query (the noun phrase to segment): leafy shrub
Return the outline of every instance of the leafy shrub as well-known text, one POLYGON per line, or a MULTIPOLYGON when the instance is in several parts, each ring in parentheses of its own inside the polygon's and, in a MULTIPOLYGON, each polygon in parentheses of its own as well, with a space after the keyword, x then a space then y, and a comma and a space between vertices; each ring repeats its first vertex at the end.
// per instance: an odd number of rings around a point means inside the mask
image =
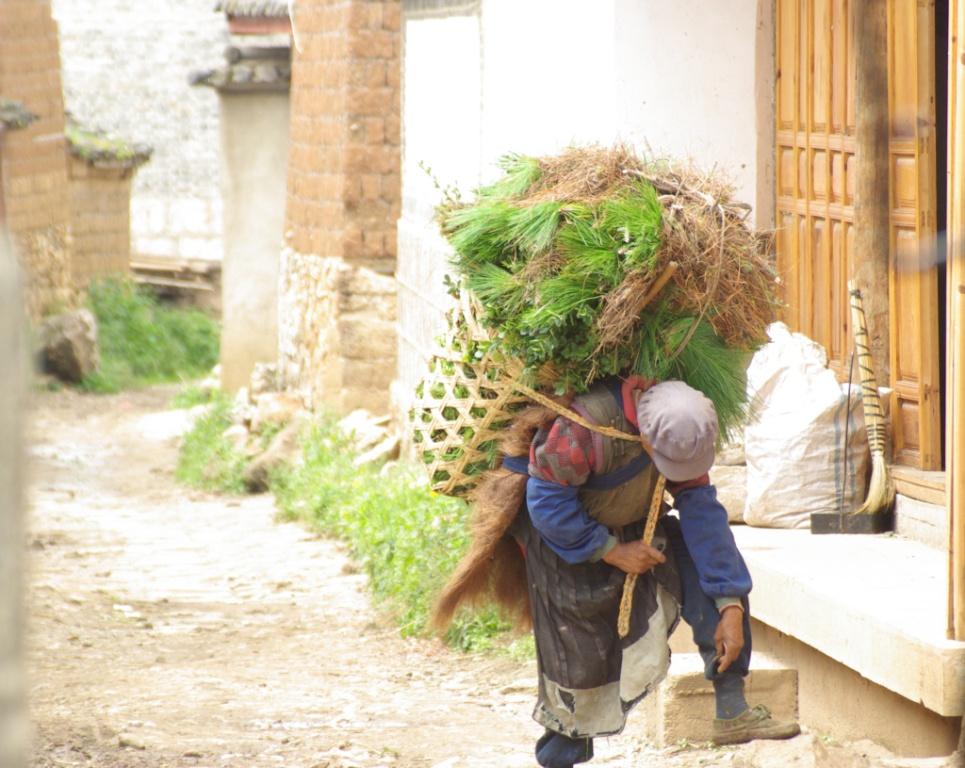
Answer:
POLYGON ((88 391, 105 393, 148 384, 197 377, 209 371, 217 362, 219 353, 219 330, 216 322, 200 310, 172 308, 162 305, 152 294, 128 280, 113 278, 91 284, 88 293, 88 303, 97 320, 101 360, 100 369, 82 382, 82 387, 88 391))

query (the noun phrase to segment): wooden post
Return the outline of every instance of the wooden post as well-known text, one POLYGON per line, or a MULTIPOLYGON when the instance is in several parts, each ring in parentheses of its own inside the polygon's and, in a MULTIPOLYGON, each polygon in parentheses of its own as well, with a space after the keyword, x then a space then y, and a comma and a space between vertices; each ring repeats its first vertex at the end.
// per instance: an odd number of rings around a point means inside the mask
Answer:
POLYGON ((22 470, 21 430, 25 365, 25 352, 22 333, 22 312, 15 260, 7 242, 0 219, 0 766, 19 768, 25 765, 27 729, 24 701, 23 643, 21 606, 22 602, 23 545, 21 481, 22 470))
POLYGON ((887 46, 887 0, 857 0, 852 4, 856 74, 855 97, 856 121, 856 166, 854 224, 854 279, 863 296, 873 359, 879 382, 890 380, 889 339, 889 270, 890 266, 889 197, 889 114, 887 46))
POLYGON ((946 433, 946 500, 949 519, 949 609, 948 626, 949 638, 965 641, 965 446, 961 443, 965 422, 965 0, 952 0, 950 9, 949 78, 948 220, 947 302, 946 433))

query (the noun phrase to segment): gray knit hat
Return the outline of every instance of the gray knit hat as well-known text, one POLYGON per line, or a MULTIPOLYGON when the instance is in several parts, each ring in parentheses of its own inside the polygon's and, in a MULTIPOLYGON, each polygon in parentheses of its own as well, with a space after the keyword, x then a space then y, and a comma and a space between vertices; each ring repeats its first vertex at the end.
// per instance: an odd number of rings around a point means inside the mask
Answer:
POLYGON ((681 381, 666 381, 655 385, 644 392, 637 400, 637 412, 640 434, 653 447, 651 457, 658 470, 671 482, 681 482, 699 477, 709 471, 714 462, 718 427, 717 415, 713 404, 706 396, 681 381))

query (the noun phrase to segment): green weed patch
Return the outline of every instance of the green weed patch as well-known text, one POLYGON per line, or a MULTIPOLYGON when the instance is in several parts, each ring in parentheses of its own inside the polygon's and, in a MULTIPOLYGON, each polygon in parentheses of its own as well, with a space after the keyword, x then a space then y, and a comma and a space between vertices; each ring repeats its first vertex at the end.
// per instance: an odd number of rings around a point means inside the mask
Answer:
POLYGON ((207 373, 217 362, 219 354, 219 328, 214 320, 201 311, 166 307, 147 291, 126 280, 109 279, 92 284, 88 292, 88 304, 97 319, 101 361, 100 369, 84 380, 80 386, 87 391, 105 393, 156 383, 195 378, 207 373))
POLYGON ((242 476, 247 459, 222 435, 232 422, 231 412, 232 402, 228 395, 218 392, 213 397, 210 408, 197 419, 191 431, 187 433, 181 448, 175 475, 180 482, 195 488, 240 494, 245 491, 242 476))
MULTIPOLYGON (((368 574, 373 594, 397 617, 404 635, 425 634, 433 598, 468 546, 467 507, 462 501, 433 493, 417 476, 417 469, 396 464, 383 469, 352 467, 352 454, 347 441, 332 422, 325 422, 315 425, 304 438, 304 464, 277 474, 272 483, 280 512, 285 519, 302 521, 317 531, 346 540, 368 574)), ((488 649, 509 627, 494 610, 484 610, 458 617, 447 637, 449 643, 468 652, 488 649)))
MULTIPOLYGON (((433 599, 468 546, 467 507, 463 501, 433 493, 422 480, 422 473, 415 467, 394 464, 385 468, 353 467, 351 445, 332 419, 323 419, 305 430, 302 463, 273 473, 270 484, 282 519, 299 521, 319 533, 344 540, 368 575, 373 596, 396 618, 405 636, 426 634, 433 599)), ((218 391, 207 412, 198 419, 182 445, 175 477, 181 482, 195 488, 232 493, 244 492, 242 476, 247 460, 222 434, 231 424, 231 399, 218 391)), ((492 608, 459 615, 446 637, 448 644, 466 651, 482 651, 493 647, 506 648, 513 656, 532 657, 532 641, 507 642, 509 625, 492 608)))

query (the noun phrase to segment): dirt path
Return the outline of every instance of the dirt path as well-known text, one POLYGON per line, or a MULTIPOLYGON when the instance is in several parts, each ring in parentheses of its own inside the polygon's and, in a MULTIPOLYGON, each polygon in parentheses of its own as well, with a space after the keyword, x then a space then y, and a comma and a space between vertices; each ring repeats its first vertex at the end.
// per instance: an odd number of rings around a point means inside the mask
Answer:
MULTIPOLYGON (((159 389, 110 397, 90 397, 68 392, 38 395, 32 429, 30 640, 31 703, 35 732, 34 766, 144 766, 358 768, 506 768, 535 765, 530 746, 541 731, 530 719, 535 676, 532 664, 454 654, 434 641, 406 641, 370 607, 363 580, 338 544, 319 539, 296 525, 274 523, 270 496, 231 499, 183 490, 172 478, 183 415, 166 411, 172 390, 159 389)), ((829 749, 846 761, 834 766, 884 766, 883 758, 862 758, 869 745, 836 749, 809 735, 784 745, 762 744, 723 750, 683 748, 657 753, 632 736, 633 720, 625 737, 598 741, 596 766, 820 766, 829 749)))

